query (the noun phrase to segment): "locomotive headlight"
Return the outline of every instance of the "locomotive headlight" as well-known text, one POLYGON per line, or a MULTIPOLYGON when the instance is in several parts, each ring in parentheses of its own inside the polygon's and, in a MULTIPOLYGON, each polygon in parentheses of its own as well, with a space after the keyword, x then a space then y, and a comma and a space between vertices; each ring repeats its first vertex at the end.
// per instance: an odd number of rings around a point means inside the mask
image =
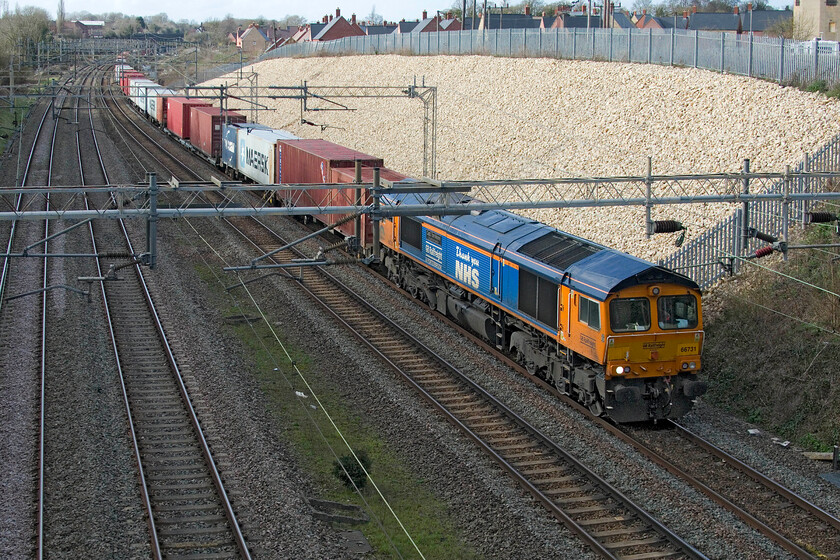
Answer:
POLYGON ((617 375, 621 375, 625 372, 625 368, 622 366, 617 366, 615 370, 615 371, 617 375))
POLYGON ((696 369, 696 363, 694 362, 690 362, 689 365, 689 369, 693 370, 696 369))
POLYGON ((682 364, 682 369, 684 370, 689 369, 689 364, 685 362, 683 363, 682 364))

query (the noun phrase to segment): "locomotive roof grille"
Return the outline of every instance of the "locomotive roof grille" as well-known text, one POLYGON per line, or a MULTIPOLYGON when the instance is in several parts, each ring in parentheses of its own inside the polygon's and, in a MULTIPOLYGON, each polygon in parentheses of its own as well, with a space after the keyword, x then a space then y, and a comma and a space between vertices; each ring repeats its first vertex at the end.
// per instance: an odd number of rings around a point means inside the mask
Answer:
POLYGON ((566 236, 558 232, 551 232, 522 246, 518 251, 524 254, 561 270, 565 270, 571 265, 585 258, 602 250, 603 248, 583 241, 566 236))

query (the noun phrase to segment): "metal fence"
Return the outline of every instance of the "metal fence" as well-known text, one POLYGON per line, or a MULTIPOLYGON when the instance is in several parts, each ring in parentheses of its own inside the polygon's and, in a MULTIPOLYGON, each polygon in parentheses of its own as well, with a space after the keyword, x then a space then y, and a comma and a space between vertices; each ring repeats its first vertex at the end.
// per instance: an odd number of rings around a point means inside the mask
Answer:
POLYGON ((840 83, 840 55, 832 42, 826 42, 818 48, 815 42, 803 42, 741 34, 679 30, 625 29, 594 29, 512 29, 395 34, 353 37, 323 42, 303 42, 276 49, 262 56, 260 60, 279 57, 300 57, 322 55, 367 54, 450 55, 477 54, 516 57, 546 57, 563 59, 626 62, 692 67, 765 79, 783 83, 825 80, 829 86, 840 83))
MULTIPOLYGON (((782 203, 771 201, 760 201, 747 204, 745 209, 740 209, 666 259, 660 260, 659 264, 679 271, 694 279, 703 290, 713 285, 724 276, 738 272, 743 263, 742 259, 766 243, 749 236, 750 228, 781 239, 786 232, 785 215, 782 203)), ((817 152, 808 156, 792 172, 835 172, 840 169, 840 134, 817 152)), ((800 178, 786 183, 789 193, 809 193, 833 191, 835 187, 828 183, 833 179, 800 178)), ((790 204, 787 214, 787 226, 805 225, 805 218, 813 202, 803 201, 790 204)), ((769 187, 768 192, 785 193, 786 181, 781 180, 769 187)))

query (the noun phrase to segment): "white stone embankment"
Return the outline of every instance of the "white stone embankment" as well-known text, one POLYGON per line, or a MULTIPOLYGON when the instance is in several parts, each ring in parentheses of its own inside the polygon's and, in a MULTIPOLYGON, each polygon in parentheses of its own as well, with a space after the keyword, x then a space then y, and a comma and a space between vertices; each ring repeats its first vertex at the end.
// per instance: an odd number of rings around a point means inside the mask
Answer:
MULTIPOLYGON (((643 175, 650 155, 655 174, 739 171, 744 158, 750 158, 752 171, 784 171, 786 165, 795 165, 840 132, 840 102, 816 94, 753 79, 701 70, 635 64, 473 56, 420 57, 382 55, 277 59, 253 65, 260 86, 339 85, 407 86, 415 81, 438 87, 437 136, 437 172, 441 180, 513 179, 588 176, 643 175)), ((323 138, 385 159, 386 166, 416 177, 422 174, 423 134, 423 104, 417 99, 344 99, 354 111, 309 112, 303 117, 326 128, 300 124, 300 103, 279 99, 267 103, 274 110, 259 112, 259 122, 309 138, 323 138)), ((672 234, 646 240, 642 208, 603 208, 599 209, 532 211, 530 215, 558 228, 651 260, 670 255, 674 250, 672 234)), ((731 208, 693 205, 656 209, 654 219, 679 219, 688 226, 689 240, 730 212, 731 208)), ((235 82, 235 74, 208 83, 235 82)), ((247 95, 251 90, 247 86, 239 92, 247 95)))

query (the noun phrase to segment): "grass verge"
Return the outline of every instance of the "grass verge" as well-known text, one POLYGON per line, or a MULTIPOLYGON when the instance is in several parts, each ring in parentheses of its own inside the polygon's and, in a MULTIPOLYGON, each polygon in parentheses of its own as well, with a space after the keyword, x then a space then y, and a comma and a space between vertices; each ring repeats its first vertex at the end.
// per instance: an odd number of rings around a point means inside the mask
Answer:
MULTIPOLYGON (((469 559, 478 557, 474 550, 461 540, 446 504, 435 497, 427 486, 427 482, 413 473, 411 468, 364 417, 364 411, 355 409, 342 396, 330 379, 316 368, 312 357, 289 341, 282 340, 285 351, 278 345, 268 327, 263 321, 226 326, 242 343, 253 362, 254 379, 270 403, 270 412, 282 428, 281 439, 292 445, 299 463, 322 494, 317 497, 362 506, 370 516, 380 519, 384 532, 373 520, 359 528, 376 551, 377 557, 393 557, 395 553, 389 542, 389 537, 403 558, 418 558, 417 552, 388 509, 369 483, 361 493, 370 506, 366 508, 359 495, 346 489, 333 472, 335 457, 349 454, 346 445, 324 414, 321 405, 325 408, 354 451, 365 451, 371 460, 370 474, 425 558, 448 559, 469 559), (294 365, 301 371, 320 401, 320 405, 315 402, 310 390, 297 374, 294 365)), ((227 315, 258 317, 255 309, 229 307, 223 312, 227 315)), ((222 297, 220 287, 211 280, 209 271, 198 271, 216 296, 222 297)), ((278 327, 278 335, 282 338, 285 327, 278 327)))

